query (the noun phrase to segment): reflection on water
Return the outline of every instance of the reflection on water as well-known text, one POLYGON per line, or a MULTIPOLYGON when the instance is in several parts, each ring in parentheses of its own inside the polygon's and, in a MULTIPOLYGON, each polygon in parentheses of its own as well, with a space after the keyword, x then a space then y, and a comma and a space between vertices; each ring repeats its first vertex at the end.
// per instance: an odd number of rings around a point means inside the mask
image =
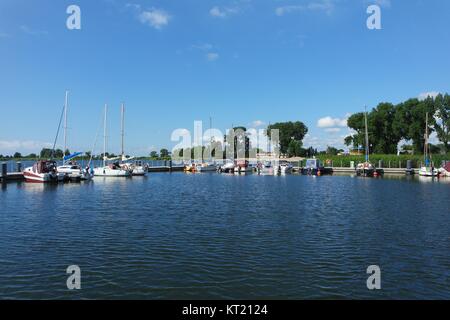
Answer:
POLYGON ((450 275, 450 214, 449 179, 391 176, 375 179, 336 175, 319 177, 294 175, 278 176, 163 173, 154 173, 147 177, 117 178, 97 177, 91 182, 56 184, 11 183, 3 186, 0 195, 0 298, 250 298, 290 298, 294 299, 327 298, 450 298, 447 279, 450 275), (366 267, 373 264, 380 265, 382 272, 382 291, 374 292, 366 289, 366 267), (78 264, 82 271, 82 291, 67 291, 65 269, 72 264, 78 264))

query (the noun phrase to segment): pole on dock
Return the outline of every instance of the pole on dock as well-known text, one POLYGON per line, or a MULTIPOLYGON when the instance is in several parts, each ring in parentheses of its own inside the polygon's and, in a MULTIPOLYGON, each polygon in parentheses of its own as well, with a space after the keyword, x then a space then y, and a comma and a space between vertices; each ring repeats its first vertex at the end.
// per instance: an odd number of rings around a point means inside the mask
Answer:
POLYGON ((7 175, 7 163, 5 162, 4 161, 1 165, 1 172, 0 176, 3 180, 3 178, 6 179, 7 175))

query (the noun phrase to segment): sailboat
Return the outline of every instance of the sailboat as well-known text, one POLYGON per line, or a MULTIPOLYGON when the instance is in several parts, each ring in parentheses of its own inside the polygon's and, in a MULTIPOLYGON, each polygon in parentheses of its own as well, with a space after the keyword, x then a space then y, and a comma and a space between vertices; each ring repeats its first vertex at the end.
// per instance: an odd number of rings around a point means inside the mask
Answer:
POLYGON ((426 114, 425 139, 424 146, 424 166, 422 166, 419 170, 419 174, 420 176, 433 177, 438 176, 439 172, 438 171, 433 165, 431 161, 431 159, 428 139, 429 141, 428 122, 428 111, 426 114))
POLYGON ((94 168, 94 176, 113 177, 127 177, 131 176, 131 171, 123 169, 120 165, 118 159, 120 158, 112 158, 108 159, 106 155, 107 141, 107 106, 105 103, 104 114, 104 138, 103 159, 103 163, 102 167, 94 168), (116 161, 111 163, 107 164, 108 161, 116 161))
POLYGON ((146 173, 146 168, 143 164, 142 161, 140 161, 128 162, 133 159, 135 158, 133 157, 126 157, 125 153, 124 152, 124 116, 125 110, 123 102, 121 105, 121 152, 120 167, 125 170, 129 170, 133 176, 144 176, 146 173))
MULTIPOLYGON (((63 155, 63 164, 57 167, 57 172, 65 175, 68 179, 73 181, 86 180, 91 180, 93 176, 93 172, 87 167, 84 169, 73 160, 77 157, 83 154, 83 152, 77 152, 67 155, 63 155)), ((68 91, 65 92, 64 117, 64 153, 67 149, 67 125, 68 103, 68 91)))
POLYGON ((375 166, 370 162, 369 155, 370 154, 369 145, 368 127, 367 118, 367 109, 365 109, 364 117, 365 121, 365 162, 363 163, 359 163, 356 168, 356 174, 359 176, 372 177, 377 174, 375 166))

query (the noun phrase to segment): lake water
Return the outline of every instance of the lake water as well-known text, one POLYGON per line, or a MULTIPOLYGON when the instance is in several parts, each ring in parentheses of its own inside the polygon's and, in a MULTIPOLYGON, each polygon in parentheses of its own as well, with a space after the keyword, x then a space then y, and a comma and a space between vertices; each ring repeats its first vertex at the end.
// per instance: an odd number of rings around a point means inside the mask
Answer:
POLYGON ((147 176, 129 179, 97 178, 92 182, 77 184, 49 185, 14 183, 3 185, 0 194, 0 298, 86 298, 201 299, 234 298, 238 299, 283 298, 295 299, 330 298, 406 299, 425 298, 450 299, 450 179, 437 181, 401 178, 368 179, 345 176, 240 176, 211 174, 156 173, 147 176), (81 269, 81 290, 68 290, 66 286, 66 267, 77 264, 81 269), (368 265, 378 265, 381 269, 381 290, 369 291, 366 286, 368 265))

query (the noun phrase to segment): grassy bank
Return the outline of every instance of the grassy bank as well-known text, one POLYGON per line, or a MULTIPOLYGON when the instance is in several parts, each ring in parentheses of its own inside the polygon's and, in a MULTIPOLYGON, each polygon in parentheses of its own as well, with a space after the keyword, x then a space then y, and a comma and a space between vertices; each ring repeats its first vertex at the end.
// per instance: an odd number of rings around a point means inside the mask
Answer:
MULTIPOLYGON (((406 168, 407 163, 408 159, 412 161, 412 166, 416 168, 420 167, 424 161, 423 155, 400 155, 374 154, 370 156, 370 161, 377 166, 378 166, 380 160, 382 160, 384 164, 383 167, 388 168, 406 168)), ((350 167, 350 163, 353 161, 355 164, 359 163, 364 162, 364 155, 356 156, 341 156, 323 155, 319 155, 315 157, 317 157, 324 163, 328 166, 327 162, 331 161, 334 167, 350 167)), ((436 167, 440 167, 442 161, 446 160, 450 160, 450 154, 445 155, 432 155, 432 160, 436 167)))

